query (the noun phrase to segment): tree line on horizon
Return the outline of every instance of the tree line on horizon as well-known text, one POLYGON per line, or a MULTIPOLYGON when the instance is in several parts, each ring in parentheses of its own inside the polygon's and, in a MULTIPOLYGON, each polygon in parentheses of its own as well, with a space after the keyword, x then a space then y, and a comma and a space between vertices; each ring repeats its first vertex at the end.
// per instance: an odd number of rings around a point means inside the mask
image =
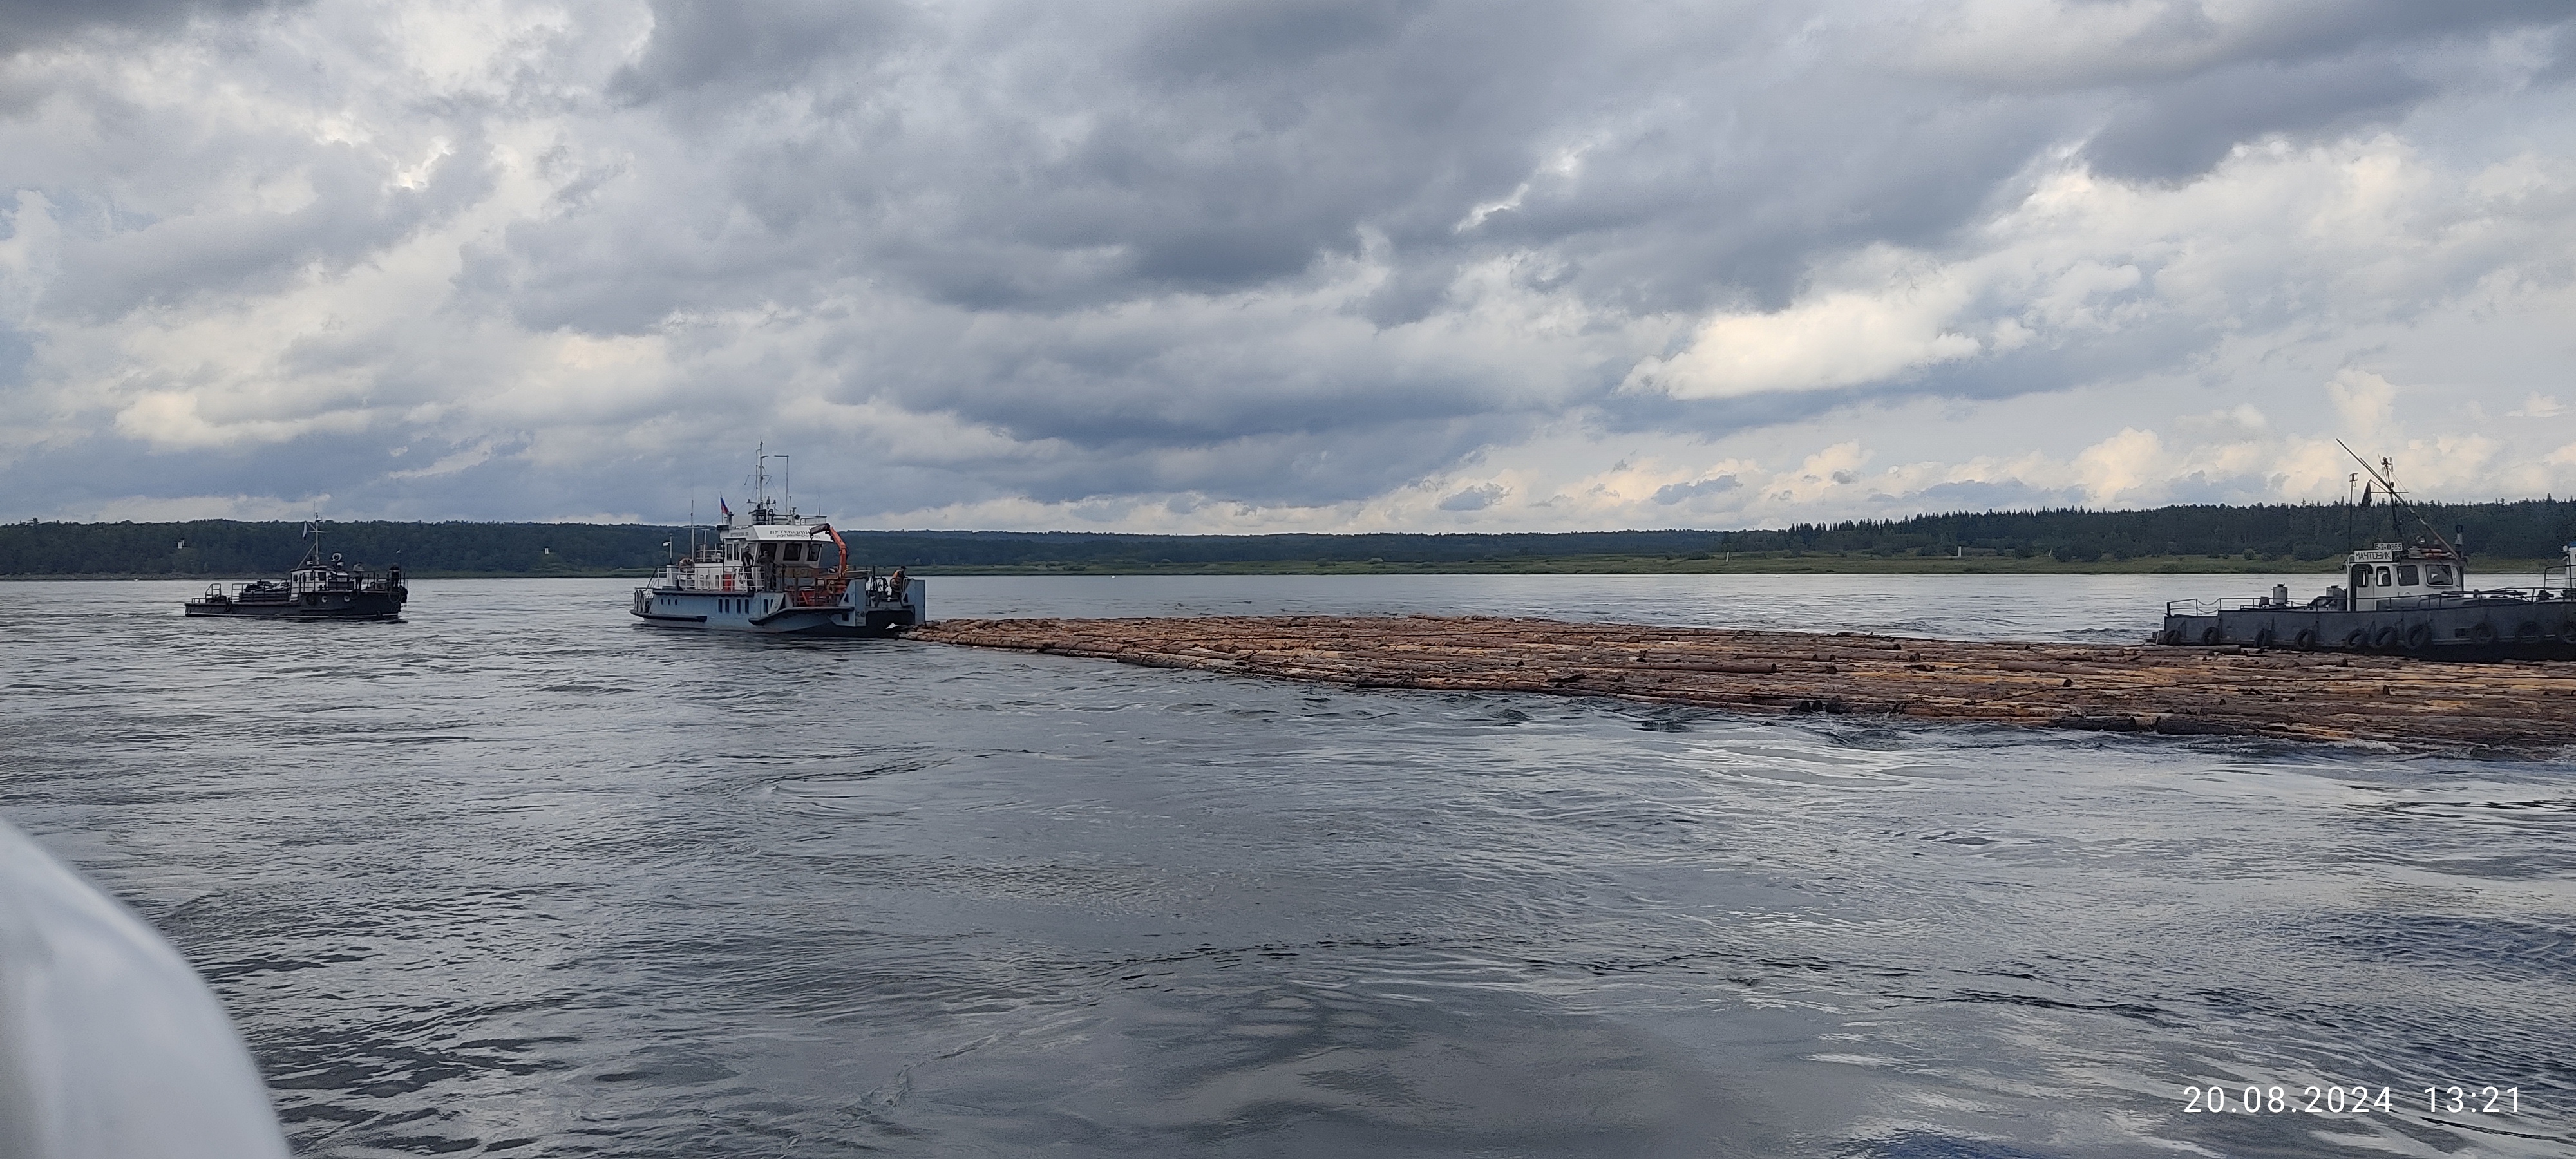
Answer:
MULTIPOLYGON (((2576 533, 2576 501, 2547 500, 2415 505, 2423 523, 2383 504, 2190 505, 2133 511, 2066 509, 1954 513, 1734 531, 1671 530, 1546 533, 1167 535, 1080 532, 844 531, 858 562, 883 567, 1089 567, 1350 561, 1455 565, 1566 557, 1713 557, 1724 554, 1920 556, 1981 555, 2045 556, 2068 562, 2187 556, 2320 561, 2374 541, 2422 538, 2427 522, 2446 536, 2465 526, 2471 554, 2521 559, 2555 557, 2576 533)), ((379 569, 399 561, 413 575, 547 575, 656 568, 691 542, 688 526, 520 523, 358 521, 323 523, 324 549, 379 569)), ((34 521, 0 526, 0 575, 100 575, 247 576, 281 573, 299 561, 308 545, 301 523, 232 521, 78 523, 34 521)), ((716 530, 702 526, 697 537, 712 543, 716 530)))

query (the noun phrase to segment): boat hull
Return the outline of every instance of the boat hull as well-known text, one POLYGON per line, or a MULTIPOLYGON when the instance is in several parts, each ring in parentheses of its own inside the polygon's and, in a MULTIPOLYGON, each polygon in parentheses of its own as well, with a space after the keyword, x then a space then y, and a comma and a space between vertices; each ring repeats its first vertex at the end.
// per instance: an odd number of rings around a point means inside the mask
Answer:
MULTIPOLYGON (((669 589, 639 590, 631 613, 647 626, 670 629, 739 632, 762 635, 837 638, 881 638, 895 636, 921 622, 919 595, 900 603, 871 601, 867 607, 845 603, 808 606, 796 604, 782 593, 714 593, 669 589)), ((913 581, 916 594, 922 581, 913 581)))
POLYGON ((353 593, 307 593, 300 597, 272 600, 245 600, 229 598, 212 598, 187 601, 183 613, 189 617, 313 621, 392 620, 400 618, 402 601, 384 592, 357 592, 353 593))
POLYGON ((2502 600, 2410 609, 2351 611, 2330 608, 2260 607, 2168 616, 2156 640, 2164 644, 2244 647, 2412 656, 2445 660, 2576 659, 2576 605, 2561 601, 2502 600))

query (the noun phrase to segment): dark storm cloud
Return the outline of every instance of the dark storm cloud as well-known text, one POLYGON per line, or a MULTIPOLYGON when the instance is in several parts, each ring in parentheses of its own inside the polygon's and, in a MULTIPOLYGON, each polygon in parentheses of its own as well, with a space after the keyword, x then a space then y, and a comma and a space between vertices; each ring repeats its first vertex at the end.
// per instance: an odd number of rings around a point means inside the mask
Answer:
POLYGON ((2235 66, 2139 98, 2116 114, 2087 146, 2086 156, 2097 171, 2116 177, 2174 181, 2207 172, 2237 144, 2273 133, 2313 134, 2387 123, 2436 91, 2431 83, 2394 70, 2385 59, 2351 58, 2287 67, 2270 63, 2235 66))
MULTIPOLYGON (((664 5, 644 58, 618 78, 619 91, 670 113, 696 147, 637 158, 630 197, 513 230, 508 280, 527 322, 636 333, 684 303, 701 307, 857 275, 891 280, 934 300, 973 310, 1060 312, 1177 293, 1221 294, 1275 287, 1380 236, 1394 268, 1369 315, 1395 325, 1436 311, 1461 260, 1526 249, 1556 259, 1565 289, 1638 312, 1784 303, 1817 254, 1868 242, 1930 246, 1992 206, 2045 150, 2100 122, 2088 154, 2113 175, 2189 176, 2238 143, 2272 133, 2329 131, 2395 115, 2434 90, 2399 67, 2420 38, 2452 37, 2555 14, 2529 5, 2359 5, 2337 20, 2295 12, 2247 32, 2193 67, 2021 102, 1969 99, 1949 87, 1887 75, 1884 43, 1751 88, 1729 74, 1761 66, 1798 21, 1773 5, 1642 14, 1552 6, 1311 4, 1144 7, 1107 23, 1036 7, 938 33, 876 7, 664 5), (941 62, 935 76, 880 68, 878 49, 897 27, 941 62), (674 101, 681 90, 774 91, 794 85, 799 100, 674 101), (926 104, 923 82, 967 86, 926 104), (1570 155, 1577 175, 1549 173, 1555 155, 1570 155), (749 234, 726 215, 739 207, 760 227, 749 234), (1479 204, 1511 201, 1460 228, 1479 204)), ((2203 35, 2181 5, 2164 40, 2203 35)))
POLYGON ((902 26, 906 12, 898 4, 838 0, 657 0, 652 4, 653 34, 640 59, 611 77, 609 94, 633 102, 712 89, 734 94, 780 90, 803 80, 820 62, 882 44, 902 26))
MULTIPOLYGON (((704 437, 757 439, 787 396, 935 421, 873 451, 906 468, 869 485, 887 506, 992 498, 1068 502, 1183 493, 1255 503, 1346 503, 1418 484, 1460 514, 1539 499, 1546 492, 1476 479, 1422 482, 1545 429, 1716 436, 1916 398, 1995 399, 2185 366, 2243 327, 2312 313, 2305 292, 2228 297, 2217 314, 2155 312, 2155 260, 2114 253, 2047 256, 2138 265, 2138 285, 2087 299, 2116 326, 1733 397, 1684 399, 1624 387, 1641 358, 1683 353, 1712 312, 1778 311, 1813 299, 1835 263, 1891 251, 1894 282, 2002 247, 1997 225, 2068 165, 2170 191, 2206 177, 2241 144, 2330 142, 2399 125, 2484 84, 2487 45, 2520 35, 2564 69, 2576 15, 2566 3, 2091 3, 1950 9, 1738 2, 1676 7, 1428 0, 1104 5, 657 1, 547 9, 491 35, 489 76, 438 89, 407 25, 355 4, 325 12, 365 65, 299 56, 329 35, 219 45, 237 89, 335 116, 364 104, 370 77, 403 90, 329 132, 264 109, 227 122, 122 99, 112 68, 44 74, 88 139, 41 139, 0 161, 0 176, 45 198, 61 238, 23 267, 50 269, 23 333, 218 304, 367 268, 410 240, 453 226, 454 277, 415 324, 287 337, 261 370, 352 383, 376 405, 361 436, 294 435, 307 461, 406 467, 490 447, 545 448, 548 422, 608 447, 617 439, 531 404, 468 429, 437 426, 511 363, 449 348, 479 341, 647 361, 588 396, 531 370, 523 401, 564 389, 602 429, 654 416, 704 437), (361 75, 339 91, 308 80, 338 67, 361 75)), ((383 504, 545 495, 557 509, 619 509, 608 481, 652 487, 650 472, 585 449, 538 469, 511 457, 380 485, 383 504)), ((0 0, 0 55, 105 30, 199 27, 260 4, 43 6, 0 0)), ((208 494, 251 487, 228 450, 194 450, 172 474, 208 494)), ((2018 317, 2033 281, 2002 281, 1960 311, 1980 324, 2018 317)), ((1666 509, 1718 496, 1727 477, 1643 490, 1666 509)), ((2493 266, 2465 259, 2425 276, 2463 285, 2493 266)))
POLYGON ((78 317, 103 320, 148 306, 163 306, 205 295, 250 295, 278 287, 313 268, 337 269, 370 259, 422 226, 461 209, 490 192, 491 175, 483 143, 469 140, 430 167, 418 187, 388 186, 384 163, 343 145, 307 151, 296 174, 311 186, 311 198, 300 208, 278 211, 248 209, 153 222, 77 243, 50 295, 53 306, 78 317))
MULTIPOLYGON (((737 286, 694 243, 752 255, 742 291, 770 295, 785 281, 862 271, 938 301, 976 310, 1067 311, 1132 300, 1145 294, 1239 292, 1298 277, 1321 255, 1356 253, 1364 226, 1441 253, 1457 246, 1448 230, 1477 199, 1503 195, 1535 162, 1529 130, 1544 119, 1548 32, 1573 23, 1561 12, 1492 10, 1498 23, 1526 28, 1527 40, 1481 36, 1465 11, 1250 8, 1101 23, 1038 8, 991 28, 950 29, 939 68, 891 75, 857 59, 797 60, 817 74, 795 109, 755 101, 727 110, 657 100, 698 148, 641 159, 622 201, 516 231, 523 273, 548 282, 591 284, 598 265, 577 260, 583 239, 614 218, 680 211, 708 222, 623 263, 652 284, 657 264, 686 266, 700 303, 737 286), (793 253, 781 264, 762 239, 712 228, 738 205, 793 253), (1259 53, 1276 38, 1278 58, 1259 53)), ((653 324, 673 294, 533 314, 621 333, 653 324)), ((811 41, 799 29, 738 36, 811 41)), ((758 7, 738 17, 759 26, 774 18, 758 7)))
POLYGON ((125 30, 152 33, 172 31, 198 16, 230 16, 279 6, 294 0, 0 0, 0 58, 87 32, 102 30, 125 30))

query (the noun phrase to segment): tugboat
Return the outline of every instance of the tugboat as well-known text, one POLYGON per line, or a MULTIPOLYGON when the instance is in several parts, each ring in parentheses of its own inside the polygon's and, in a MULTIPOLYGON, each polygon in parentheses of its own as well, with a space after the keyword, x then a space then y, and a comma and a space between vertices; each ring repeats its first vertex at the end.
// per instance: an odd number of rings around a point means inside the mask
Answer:
POLYGON ((2149 639, 2164 645, 2239 646, 2404 655, 2443 660, 2576 659, 2576 543, 2567 546, 2565 562, 2548 566, 2535 589, 2470 588, 2467 553, 2424 520, 2395 488, 2387 460, 2376 469, 2363 464, 2388 500, 2402 536, 2404 517, 2412 515, 2429 535, 2383 541, 2349 554, 2344 583, 2302 603, 2293 603, 2286 585, 2275 585, 2270 595, 2251 600, 2177 601, 2167 604, 2163 628, 2149 639))
POLYGON ((634 588, 630 612, 649 626, 786 635, 841 637, 890 637, 926 620, 926 583, 899 568, 883 577, 872 568, 854 572, 846 544, 830 523, 800 515, 791 498, 783 511, 767 497, 766 453, 757 455, 754 505, 740 516, 727 507, 716 544, 694 547, 662 570, 651 586, 634 588), (828 566, 822 549, 827 542, 835 550, 828 566))
POLYGON ((204 596, 184 603, 185 616, 310 620, 396 620, 409 595, 398 563, 380 575, 344 561, 338 552, 324 558, 320 525, 307 523, 304 534, 312 542, 304 558, 285 580, 261 580, 239 585, 210 584, 204 596))

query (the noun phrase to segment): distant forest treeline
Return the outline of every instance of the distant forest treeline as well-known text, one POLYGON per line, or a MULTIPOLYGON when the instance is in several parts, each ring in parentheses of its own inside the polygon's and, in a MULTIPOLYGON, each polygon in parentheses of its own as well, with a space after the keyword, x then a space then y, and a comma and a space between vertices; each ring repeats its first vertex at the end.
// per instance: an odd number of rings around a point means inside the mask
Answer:
MULTIPOLYGON (((845 532, 861 563, 938 568, 1101 567, 1338 560, 1457 565, 1538 557, 1857 554, 1870 556, 2043 555, 2067 562, 2184 556, 2316 561, 2390 534, 2390 509, 2328 505, 2180 506, 2141 511, 2058 510, 1951 514, 1741 531, 1685 530, 1510 534, 1229 535, 1177 536, 1050 532, 845 532)), ((664 561, 666 539, 687 545, 689 528, 645 525, 349 522, 325 524, 327 549, 378 568, 397 561, 417 575, 545 575, 652 569, 664 561)), ((25 523, 0 526, 0 575, 137 575, 238 576, 281 572, 301 557, 300 523, 214 520, 173 523, 25 523)), ((2423 505, 2422 515, 2446 534, 2465 524, 2472 554, 2525 560, 2555 556, 2576 533, 2576 500, 2423 505)), ((2424 533, 2409 519, 2407 538, 2424 533)))

